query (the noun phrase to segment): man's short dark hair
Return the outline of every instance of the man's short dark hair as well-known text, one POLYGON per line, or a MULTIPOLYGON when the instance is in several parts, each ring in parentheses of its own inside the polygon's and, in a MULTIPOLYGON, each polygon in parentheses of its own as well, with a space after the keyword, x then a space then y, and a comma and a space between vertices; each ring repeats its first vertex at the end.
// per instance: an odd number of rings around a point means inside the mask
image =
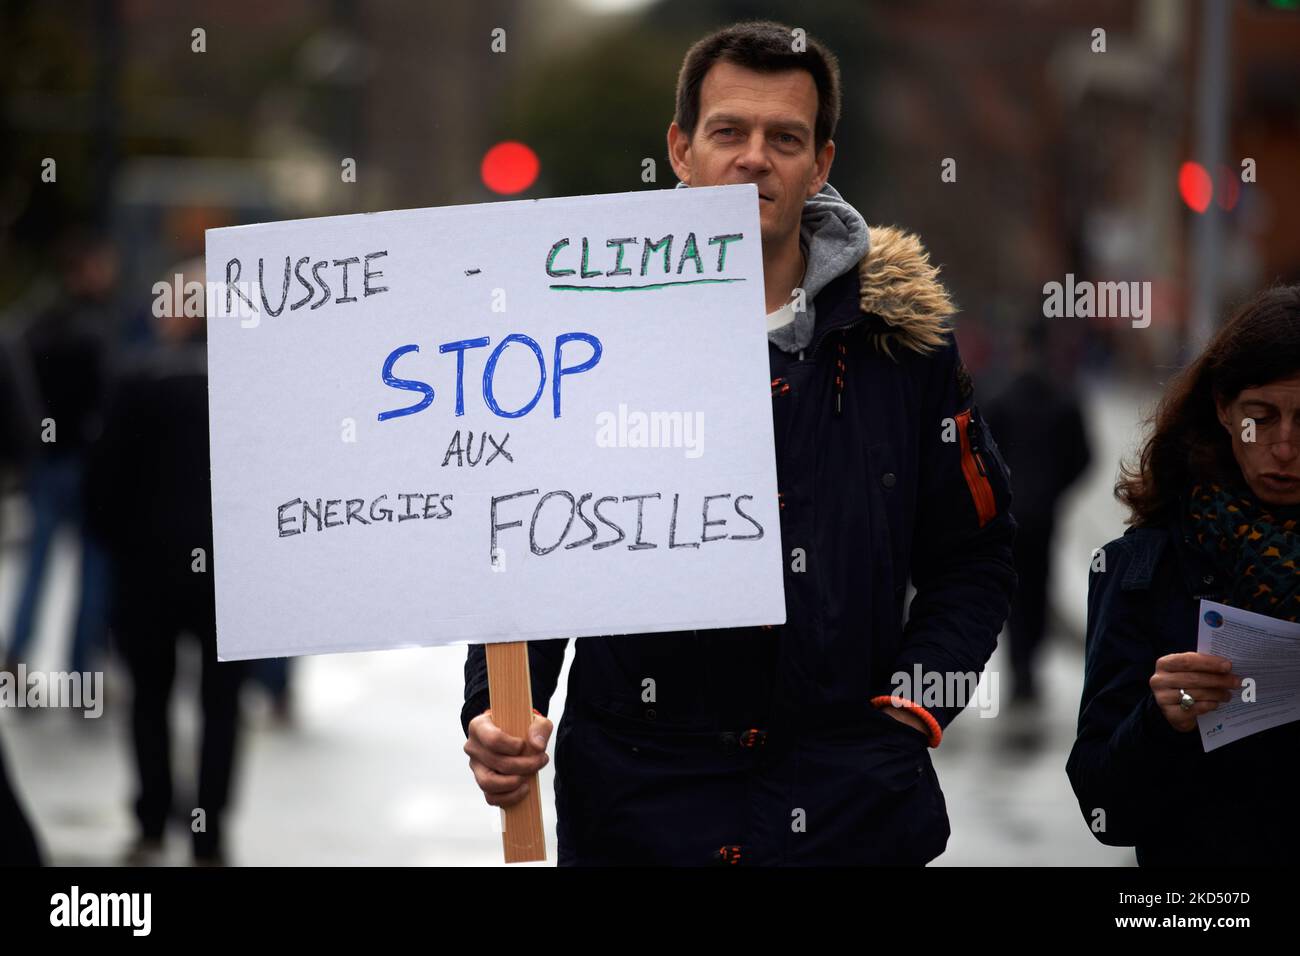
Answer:
POLYGON ((802 51, 796 51, 796 34, 793 28, 771 21, 748 21, 731 25, 699 40, 687 52, 678 77, 675 122, 691 139, 700 117, 700 91, 706 74, 715 63, 723 61, 752 70, 771 73, 797 69, 805 70, 812 75, 818 92, 818 106, 814 131, 815 149, 819 149, 833 137, 841 111, 840 71, 835 55, 810 35, 802 37, 802 51))

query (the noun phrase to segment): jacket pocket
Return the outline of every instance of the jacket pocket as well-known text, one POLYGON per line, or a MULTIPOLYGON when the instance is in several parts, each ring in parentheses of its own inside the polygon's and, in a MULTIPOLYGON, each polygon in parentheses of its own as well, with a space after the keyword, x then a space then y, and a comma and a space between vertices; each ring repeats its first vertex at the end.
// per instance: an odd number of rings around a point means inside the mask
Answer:
MULTIPOLYGON (((800 740, 797 749, 797 771, 788 803, 804 811, 807 827, 789 840, 789 863, 796 865, 912 865, 928 862, 946 837, 942 832, 946 819, 940 819, 924 739, 911 740, 900 731, 869 726, 850 733, 821 734, 800 740)), ((880 720, 893 720, 882 713, 880 720)))
POLYGON ((717 732, 680 732, 613 711, 584 709, 562 751, 557 748, 555 788, 558 830, 566 860, 605 865, 706 865, 721 845, 747 844, 747 818, 743 810, 748 795, 750 762, 734 741, 727 747, 717 732))

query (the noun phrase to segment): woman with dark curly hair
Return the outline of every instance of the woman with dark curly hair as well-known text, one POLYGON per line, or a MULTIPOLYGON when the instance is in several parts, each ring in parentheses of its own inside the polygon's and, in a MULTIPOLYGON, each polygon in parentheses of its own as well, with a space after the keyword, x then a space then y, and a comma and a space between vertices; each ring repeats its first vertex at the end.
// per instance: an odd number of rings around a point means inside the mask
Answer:
POLYGON ((1300 285, 1267 289, 1242 306, 1195 361, 1171 382, 1155 413, 1151 433, 1135 465, 1122 467, 1115 495, 1130 509, 1129 529, 1095 556, 1089 582, 1085 676, 1076 740, 1066 767, 1081 809, 1096 838, 1108 845, 1135 846, 1139 865, 1295 864, 1300 844, 1300 721, 1262 731, 1206 753, 1195 720, 1231 698, 1249 674, 1237 673, 1230 659, 1196 652, 1199 601, 1203 598, 1288 621, 1300 621, 1300 285))

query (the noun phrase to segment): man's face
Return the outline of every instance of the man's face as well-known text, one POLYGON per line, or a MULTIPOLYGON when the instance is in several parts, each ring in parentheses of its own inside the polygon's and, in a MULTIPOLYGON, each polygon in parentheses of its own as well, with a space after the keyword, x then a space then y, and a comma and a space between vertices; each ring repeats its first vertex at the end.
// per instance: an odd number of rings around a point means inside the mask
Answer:
POLYGON ((701 85, 698 123, 690 140, 674 121, 668 130, 669 153, 676 176, 691 187, 753 183, 758 187, 763 243, 777 246, 798 232, 804 200, 816 194, 827 180, 835 146, 830 142, 815 151, 814 130, 818 106, 817 87, 810 73, 800 69, 764 74, 722 60, 710 68, 701 85))
POLYGON ((1231 436, 1233 452, 1244 479, 1255 496, 1267 505, 1300 505, 1300 375, 1263 386, 1244 389, 1231 403, 1218 405, 1218 418, 1231 436), (1250 436, 1245 419, 1254 421, 1254 441, 1244 440, 1250 436))

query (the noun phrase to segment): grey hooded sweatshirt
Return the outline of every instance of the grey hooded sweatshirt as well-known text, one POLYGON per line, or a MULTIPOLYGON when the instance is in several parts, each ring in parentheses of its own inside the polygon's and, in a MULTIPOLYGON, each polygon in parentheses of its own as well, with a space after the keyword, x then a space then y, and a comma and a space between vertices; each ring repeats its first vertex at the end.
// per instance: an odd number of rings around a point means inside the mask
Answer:
MULTIPOLYGON (((795 312, 794 321, 768 332, 769 342, 788 353, 799 353, 811 343, 815 324, 814 298, 829 283, 857 265, 869 250, 869 233, 864 218, 827 182, 816 195, 804 202, 799 240, 807 261, 806 273, 800 287, 804 290, 805 310, 795 312)), ((678 183, 676 188, 689 188, 683 183, 678 183)))

